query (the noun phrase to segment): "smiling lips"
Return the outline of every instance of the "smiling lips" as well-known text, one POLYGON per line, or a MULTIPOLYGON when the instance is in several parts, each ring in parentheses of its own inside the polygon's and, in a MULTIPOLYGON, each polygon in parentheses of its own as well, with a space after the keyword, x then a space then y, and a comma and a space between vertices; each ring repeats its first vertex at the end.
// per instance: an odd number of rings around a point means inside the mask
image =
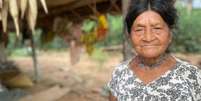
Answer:
POLYGON ((141 47, 145 47, 149 48, 150 46, 150 48, 154 47, 158 47, 160 45, 141 45, 141 47))

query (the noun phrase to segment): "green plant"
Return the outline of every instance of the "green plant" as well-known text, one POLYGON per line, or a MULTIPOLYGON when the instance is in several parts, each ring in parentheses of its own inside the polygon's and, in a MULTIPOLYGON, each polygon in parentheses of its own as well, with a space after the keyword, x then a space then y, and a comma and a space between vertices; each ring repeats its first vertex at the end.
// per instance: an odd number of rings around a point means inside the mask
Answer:
POLYGON ((201 21, 200 23, 201 10, 199 9, 193 9, 190 15, 186 12, 185 8, 180 8, 182 7, 178 8, 179 13, 179 17, 178 28, 176 32, 175 33, 175 37, 174 42, 171 49, 174 51, 179 52, 201 52, 201 44, 200 46, 201 40, 201 21))
POLYGON ((102 67, 103 64, 106 60, 107 62, 108 54, 105 52, 101 50, 103 49, 100 48, 95 48, 95 49, 91 56, 92 59, 98 62, 100 67, 102 67))

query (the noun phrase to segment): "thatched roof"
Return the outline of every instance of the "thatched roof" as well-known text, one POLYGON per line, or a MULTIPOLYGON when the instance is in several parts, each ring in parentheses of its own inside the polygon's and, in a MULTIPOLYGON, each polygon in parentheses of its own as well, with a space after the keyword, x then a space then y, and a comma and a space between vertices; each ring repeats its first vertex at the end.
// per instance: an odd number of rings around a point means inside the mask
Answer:
POLYGON ((4 1, 2 4, 0 1, 0 9, 4 13, 0 14, 2 19, 1 18, 3 25, 3 31, 6 32, 6 29, 12 30, 11 25, 7 26, 8 23, 9 25, 11 21, 14 21, 15 28, 18 36, 19 36, 20 30, 20 24, 21 22, 26 23, 32 31, 35 29, 35 26, 39 26, 37 27, 51 25, 54 18, 60 16, 58 17, 64 16, 68 18, 66 19, 73 21, 73 22, 77 21, 79 22, 87 17, 103 13, 115 11, 116 12, 121 12, 121 2, 122 0, 40 0, 40 3, 39 0, 27 0, 27 2, 25 2, 17 0, 7 0, 9 1, 4 1), (47 12, 46 6, 43 6, 47 5, 48 10, 47 12), (12 16, 13 20, 9 20, 12 16), (47 24, 43 25, 43 24, 47 22, 47 24), (46 13, 49 11, 48 15, 46 13), (38 25, 34 25, 36 24, 36 21, 38 25), (46 1, 46 4, 44 2, 46 1), (38 4, 39 6, 36 5, 38 4), (23 20, 20 19, 22 18, 23 20))
POLYGON ((66 15, 75 20, 75 18, 88 16, 91 15, 95 14, 95 11, 93 10, 97 10, 99 13, 114 12, 119 12, 120 14, 121 8, 121 0, 46 0, 49 12, 49 13, 47 16, 43 11, 41 7, 41 14, 39 14, 39 18, 48 17, 52 17, 60 15, 66 15))

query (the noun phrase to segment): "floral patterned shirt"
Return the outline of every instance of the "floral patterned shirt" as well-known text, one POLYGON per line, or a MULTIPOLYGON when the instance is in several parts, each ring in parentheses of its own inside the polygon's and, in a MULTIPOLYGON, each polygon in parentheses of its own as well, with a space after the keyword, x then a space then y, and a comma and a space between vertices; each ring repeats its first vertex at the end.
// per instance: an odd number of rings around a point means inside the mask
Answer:
POLYGON ((108 83, 108 87, 110 90, 113 96, 115 96, 118 100, 119 101, 201 101, 201 70, 199 70, 196 66, 192 65, 187 62, 177 59, 176 58, 177 62, 174 68, 168 71, 164 74, 158 78, 149 83, 145 85, 134 73, 129 67, 129 64, 130 60, 126 62, 124 62, 117 66, 113 72, 111 81, 108 83))

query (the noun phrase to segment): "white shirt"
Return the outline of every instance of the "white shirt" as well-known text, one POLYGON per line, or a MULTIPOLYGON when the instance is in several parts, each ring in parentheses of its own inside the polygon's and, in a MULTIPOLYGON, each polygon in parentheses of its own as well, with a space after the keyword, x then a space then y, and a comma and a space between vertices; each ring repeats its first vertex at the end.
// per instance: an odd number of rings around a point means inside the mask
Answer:
POLYGON ((176 58, 177 62, 174 68, 168 71, 164 74, 158 78, 149 83, 145 85, 134 73, 129 67, 129 64, 130 60, 121 64, 117 66, 113 72, 111 81, 108 83, 108 87, 113 95, 119 100, 117 101, 201 101, 201 70, 199 69, 195 66, 181 60, 177 59, 176 58))

